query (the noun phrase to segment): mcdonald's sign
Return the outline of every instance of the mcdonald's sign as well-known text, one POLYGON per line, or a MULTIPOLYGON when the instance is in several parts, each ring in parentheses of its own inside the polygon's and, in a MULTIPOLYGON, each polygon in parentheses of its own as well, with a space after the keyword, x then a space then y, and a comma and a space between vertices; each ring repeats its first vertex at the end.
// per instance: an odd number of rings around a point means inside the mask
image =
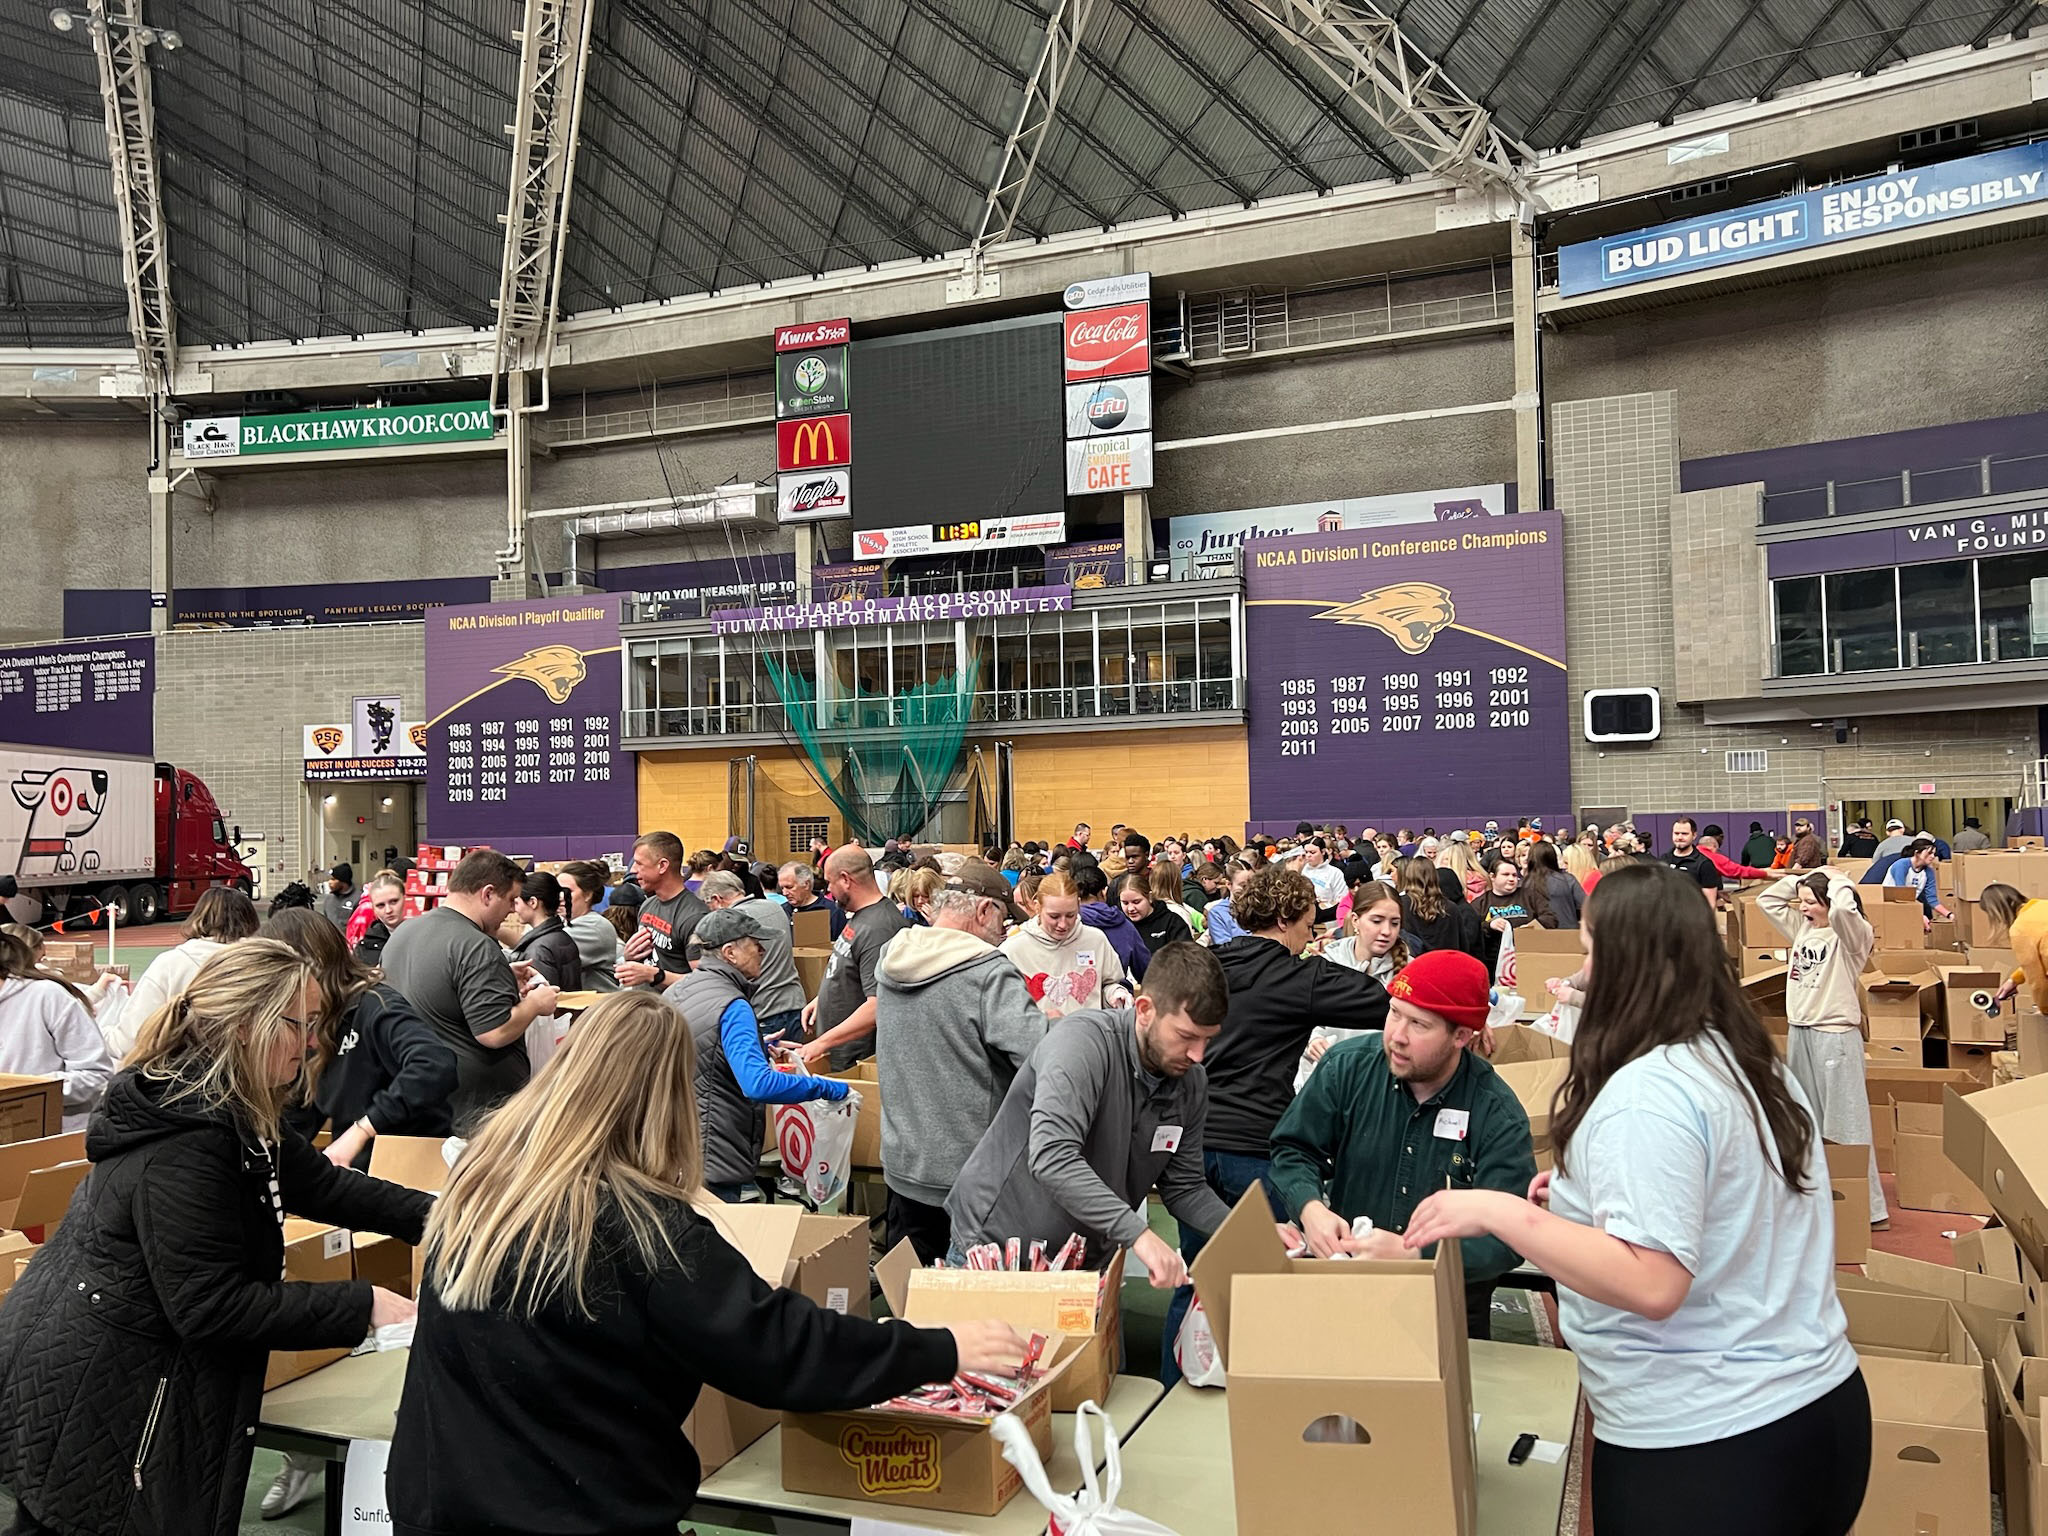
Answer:
POLYGON ((849 465, 851 456, 851 418, 849 412, 832 415, 781 421, 777 424, 778 470, 785 472, 849 465))

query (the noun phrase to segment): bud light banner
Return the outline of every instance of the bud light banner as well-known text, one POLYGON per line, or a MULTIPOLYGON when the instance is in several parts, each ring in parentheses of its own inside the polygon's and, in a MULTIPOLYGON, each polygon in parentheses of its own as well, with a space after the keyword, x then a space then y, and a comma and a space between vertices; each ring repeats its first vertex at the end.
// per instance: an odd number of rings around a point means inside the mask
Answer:
POLYGON ((1245 546, 1251 821, 1434 825, 1442 831, 1570 810, 1571 705, 1566 676, 1562 518, 1552 511, 1456 526, 1371 529, 1257 540, 1245 546))
POLYGON ((149 637, 0 649, 0 744, 153 757, 154 643, 149 637))
POLYGON ((1892 174, 1871 177, 1715 214, 1563 247, 1559 253, 1559 290, 1564 297, 1616 289, 1682 273, 1730 266, 1787 251, 1820 247, 1882 233, 1924 227, 1983 212, 2048 200, 2048 141, 2041 141, 1892 174))
POLYGON ((555 858, 625 850, 636 834, 637 801, 634 759, 620 749, 621 665, 621 597, 610 594, 437 609, 426 615, 425 653, 428 755, 428 839, 439 844, 488 844, 508 852, 555 858))

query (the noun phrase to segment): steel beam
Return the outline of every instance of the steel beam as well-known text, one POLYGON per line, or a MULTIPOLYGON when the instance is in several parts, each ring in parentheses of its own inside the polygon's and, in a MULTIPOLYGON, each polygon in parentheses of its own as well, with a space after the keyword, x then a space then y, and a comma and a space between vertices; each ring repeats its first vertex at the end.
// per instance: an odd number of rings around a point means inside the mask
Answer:
POLYGON ((1063 93, 1078 64, 1081 39, 1093 0, 1056 0, 1046 24, 1045 39, 1024 88, 1024 96, 986 197, 980 224, 963 263, 971 292, 979 292, 986 250, 1010 239, 1063 93))
POLYGON ((1305 54, 1344 89, 1360 107, 1415 159, 1421 170, 1450 177, 1478 191, 1504 190, 1519 203, 1545 208, 1520 166, 1534 154, 1510 141, 1495 127, 1490 113, 1472 99, 1402 32, 1396 21, 1367 0, 1245 0, 1283 39, 1305 54))
POLYGON ((131 333, 146 388, 153 398, 167 393, 175 367, 176 337, 170 286, 168 246, 155 141, 152 86, 144 39, 140 0, 89 0, 90 29, 97 65, 116 203, 121 220, 124 275, 131 333))

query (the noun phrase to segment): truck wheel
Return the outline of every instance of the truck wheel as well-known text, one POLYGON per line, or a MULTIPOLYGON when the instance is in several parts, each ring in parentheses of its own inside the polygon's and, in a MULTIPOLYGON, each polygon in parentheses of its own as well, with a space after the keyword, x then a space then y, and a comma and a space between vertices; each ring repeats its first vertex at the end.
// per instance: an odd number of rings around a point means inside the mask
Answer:
POLYGON ((122 928, 130 926, 133 920, 130 894, 125 886, 113 885, 102 889, 99 896, 103 911, 96 915, 95 926, 106 926, 108 912, 114 917, 122 928))
POLYGON ((146 882, 130 887, 129 902, 133 922, 138 926, 156 923, 162 914, 160 897, 154 886, 146 882))

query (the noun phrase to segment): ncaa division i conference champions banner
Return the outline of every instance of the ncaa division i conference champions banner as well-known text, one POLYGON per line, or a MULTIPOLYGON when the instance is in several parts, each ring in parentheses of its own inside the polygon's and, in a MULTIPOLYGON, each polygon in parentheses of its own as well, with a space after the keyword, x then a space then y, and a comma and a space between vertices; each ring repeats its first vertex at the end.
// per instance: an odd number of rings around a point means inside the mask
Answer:
POLYGON ((1551 511, 1445 526, 1400 526, 1259 540, 1246 544, 1252 822, 1340 821, 1353 827, 1435 824, 1440 832, 1525 815, 1569 814, 1570 699, 1566 681, 1562 518, 1551 511))
POLYGON ((425 653, 428 738, 428 838, 450 845, 487 844, 508 852, 527 852, 568 839, 603 839, 623 849, 636 833, 637 800, 634 759, 619 749, 619 715, 622 697, 621 596, 607 594, 431 609, 427 612, 425 653))

